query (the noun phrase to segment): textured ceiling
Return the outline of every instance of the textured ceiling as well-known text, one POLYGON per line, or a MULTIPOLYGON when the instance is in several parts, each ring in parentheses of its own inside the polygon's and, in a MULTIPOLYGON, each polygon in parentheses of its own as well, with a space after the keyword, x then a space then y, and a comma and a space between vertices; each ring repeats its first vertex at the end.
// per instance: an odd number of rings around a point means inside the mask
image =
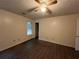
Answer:
POLYGON ((31 13, 27 12, 28 9, 38 6, 38 4, 33 0, 0 0, 0 9, 4 9, 8 11, 16 13, 30 18, 37 18, 46 17, 57 16, 69 14, 79 13, 79 0, 58 0, 58 3, 54 5, 47 7, 52 11, 52 15, 42 15, 41 12, 35 13, 37 12, 29 12, 31 13), (24 12, 27 14, 25 15, 21 14, 24 12))

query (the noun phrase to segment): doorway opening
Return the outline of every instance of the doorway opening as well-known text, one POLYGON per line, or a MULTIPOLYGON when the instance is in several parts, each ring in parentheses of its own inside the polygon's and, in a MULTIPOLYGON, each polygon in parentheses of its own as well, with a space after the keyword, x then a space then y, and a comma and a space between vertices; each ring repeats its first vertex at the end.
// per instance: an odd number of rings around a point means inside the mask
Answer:
POLYGON ((39 39, 39 23, 35 23, 35 39, 39 39))

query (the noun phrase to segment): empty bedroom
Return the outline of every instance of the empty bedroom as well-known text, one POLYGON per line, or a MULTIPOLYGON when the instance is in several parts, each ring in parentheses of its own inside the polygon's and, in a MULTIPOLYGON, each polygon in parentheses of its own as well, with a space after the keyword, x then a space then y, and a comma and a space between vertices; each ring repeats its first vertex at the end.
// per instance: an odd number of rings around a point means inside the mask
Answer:
POLYGON ((79 59, 79 0, 0 0, 0 59, 79 59))

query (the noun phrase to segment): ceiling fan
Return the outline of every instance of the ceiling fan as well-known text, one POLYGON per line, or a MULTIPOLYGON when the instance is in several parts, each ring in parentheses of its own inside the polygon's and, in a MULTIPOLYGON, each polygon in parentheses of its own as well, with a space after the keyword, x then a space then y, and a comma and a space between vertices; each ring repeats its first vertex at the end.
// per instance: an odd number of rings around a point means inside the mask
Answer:
POLYGON ((35 2, 39 4, 39 6, 32 8, 26 11, 29 12, 33 12, 31 11, 38 12, 39 9, 40 11, 45 13, 46 12, 50 14, 52 14, 51 10, 47 7, 55 4, 57 4, 57 0, 34 0, 35 2))

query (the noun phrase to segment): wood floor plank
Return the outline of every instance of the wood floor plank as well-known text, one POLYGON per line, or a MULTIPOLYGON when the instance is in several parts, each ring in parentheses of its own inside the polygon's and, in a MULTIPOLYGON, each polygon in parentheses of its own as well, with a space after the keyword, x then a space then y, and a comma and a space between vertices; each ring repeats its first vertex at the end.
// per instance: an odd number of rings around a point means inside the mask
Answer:
POLYGON ((12 48, 6 50, 2 52, 0 52, 0 59, 79 59, 79 54, 77 54, 73 48, 67 47, 60 45, 59 45, 52 43, 44 41, 38 40, 30 40, 30 41, 23 43, 12 48))

